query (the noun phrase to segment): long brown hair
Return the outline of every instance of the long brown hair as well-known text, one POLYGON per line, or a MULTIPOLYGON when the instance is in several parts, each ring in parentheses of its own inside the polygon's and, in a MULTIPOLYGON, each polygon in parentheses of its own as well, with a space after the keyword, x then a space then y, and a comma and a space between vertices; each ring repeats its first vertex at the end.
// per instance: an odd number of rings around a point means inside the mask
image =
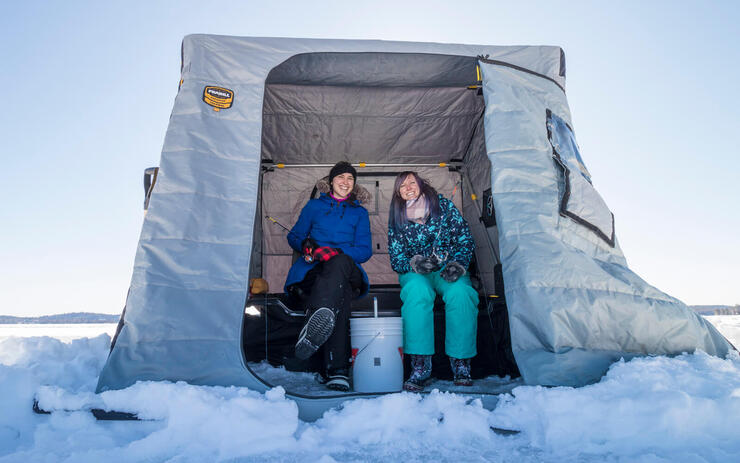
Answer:
POLYGON ((438 195, 437 191, 424 179, 419 176, 415 171, 405 171, 398 174, 394 183, 394 188, 389 211, 389 229, 398 230, 409 220, 406 214, 406 201, 400 195, 400 186, 409 175, 413 176, 420 190, 420 195, 424 195, 429 206, 430 214, 431 218, 438 217, 441 212, 438 195))

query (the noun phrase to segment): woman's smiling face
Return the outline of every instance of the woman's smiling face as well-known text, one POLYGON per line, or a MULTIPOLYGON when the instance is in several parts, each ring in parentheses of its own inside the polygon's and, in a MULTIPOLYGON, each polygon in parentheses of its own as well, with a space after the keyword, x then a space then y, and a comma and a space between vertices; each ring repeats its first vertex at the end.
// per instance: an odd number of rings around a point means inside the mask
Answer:
POLYGON ((350 173, 345 173, 338 175, 332 179, 331 187, 333 195, 338 199, 342 199, 347 198, 352 191, 354 184, 354 176, 350 173))
POLYGON ((399 194, 401 198, 407 201, 414 200, 418 198, 420 194, 420 189, 418 184, 414 175, 409 174, 404 180, 401 184, 399 188, 399 194))

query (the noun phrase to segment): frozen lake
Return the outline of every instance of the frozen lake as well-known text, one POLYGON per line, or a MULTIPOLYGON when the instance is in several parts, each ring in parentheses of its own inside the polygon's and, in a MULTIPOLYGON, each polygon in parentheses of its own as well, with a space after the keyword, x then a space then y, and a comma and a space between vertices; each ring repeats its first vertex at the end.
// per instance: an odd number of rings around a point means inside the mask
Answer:
POLYGON ((728 340, 737 348, 740 348, 740 315, 714 315, 704 317, 713 324, 723 335, 728 340))
MULTIPOLYGON (((112 339, 118 323, 96 323, 92 324, 0 324, 0 338, 13 336, 20 337, 26 337, 49 336, 67 342, 75 339, 95 337, 106 332, 112 339)), ((709 321, 736 347, 740 347, 740 315, 712 315, 704 317, 709 321)))
POLYGON ((112 338, 115 333, 117 323, 92 323, 90 324, 0 324, 0 338, 13 336, 18 337, 31 337, 46 336, 55 338, 64 342, 68 342, 74 339, 98 337, 101 334, 106 333, 112 338))

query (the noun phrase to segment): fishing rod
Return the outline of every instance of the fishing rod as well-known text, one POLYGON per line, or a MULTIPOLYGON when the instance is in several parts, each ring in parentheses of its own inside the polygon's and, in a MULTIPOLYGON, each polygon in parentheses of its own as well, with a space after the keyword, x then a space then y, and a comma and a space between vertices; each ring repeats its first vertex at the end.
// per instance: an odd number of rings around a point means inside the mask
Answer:
POLYGON ((289 233, 295 233, 283 225, 275 219, 272 217, 268 215, 265 215, 265 219, 266 218, 271 221, 275 224, 279 226, 283 229, 289 233))
MULTIPOLYGON (((268 215, 265 215, 265 219, 266 218, 283 229, 288 232, 288 235, 292 234, 297 237, 300 238, 295 232, 289 229, 272 217, 268 215)), ((304 254, 303 259, 309 263, 313 262, 313 256, 310 254, 304 254)), ((315 245, 315 242, 309 236, 305 239, 310 239, 315 245)))

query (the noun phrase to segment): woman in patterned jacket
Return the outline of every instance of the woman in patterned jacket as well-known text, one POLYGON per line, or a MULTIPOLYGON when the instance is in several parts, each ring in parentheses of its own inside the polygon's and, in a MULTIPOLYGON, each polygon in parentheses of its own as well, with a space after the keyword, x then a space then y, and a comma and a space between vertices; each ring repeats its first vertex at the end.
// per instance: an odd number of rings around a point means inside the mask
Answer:
POLYGON ((436 293, 440 294, 445 304, 446 324, 445 351, 449 357, 456 385, 472 385, 470 373, 470 359, 476 355, 476 342, 478 293, 472 288, 467 271, 475 246, 468 224, 453 203, 441 195, 415 172, 407 171, 399 174, 395 181, 389 216, 388 239, 391 266, 400 276, 404 338, 404 352, 411 357, 412 374, 404 383, 404 390, 420 392, 431 376, 431 358, 434 353, 434 328, 433 307, 436 293))

